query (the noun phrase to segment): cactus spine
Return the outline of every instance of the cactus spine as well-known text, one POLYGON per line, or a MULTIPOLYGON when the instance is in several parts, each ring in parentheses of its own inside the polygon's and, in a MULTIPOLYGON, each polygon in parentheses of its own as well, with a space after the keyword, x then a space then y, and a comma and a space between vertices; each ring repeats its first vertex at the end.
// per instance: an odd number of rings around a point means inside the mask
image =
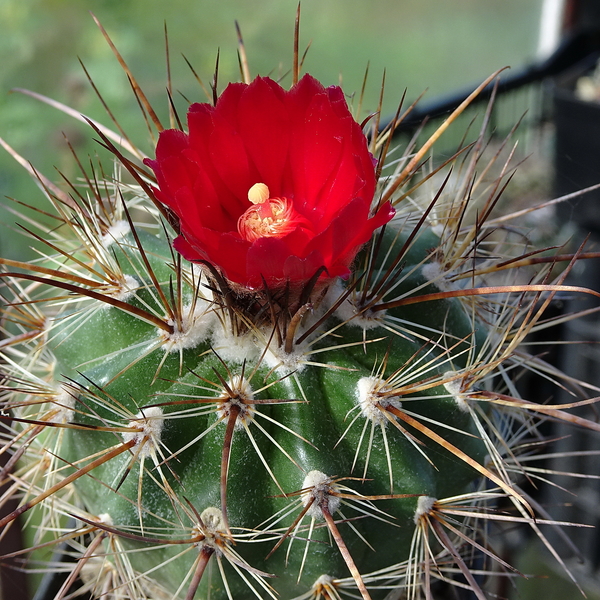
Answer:
MULTIPOLYGON (((373 224, 373 235, 303 277, 295 269, 287 280, 271 277, 267 254, 256 269, 265 285, 243 284, 234 265, 204 258, 186 261, 193 236, 168 193, 172 180, 160 158, 143 164, 144 153, 95 123, 91 125, 129 178, 100 178, 99 171, 83 174, 84 189, 75 186, 67 193, 37 174, 59 225, 33 233, 48 247, 42 259, 29 263, 3 259, 2 283, 4 339, 1 343, 4 451, 12 454, 3 474, 10 487, 3 498, 18 497, 19 507, 0 521, 7 528, 18 518, 36 529, 31 556, 62 542, 77 556, 56 598, 66 598, 77 579, 94 597, 131 598, 383 598, 392 590, 403 590, 407 598, 428 597, 438 581, 456 581, 485 598, 480 582, 470 573, 468 557, 474 550, 508 568, 479 537, 499 498, 511 505, 515 520, 536 526, 534 503, 517 485, 527 467, 519 463, 518 448, 535 439, 538 416, 574 420, 560 407, 541 406, 520 397, 512 373, 527 367, 559 380, 561 375, 519 345, 543 321, 545 308, 560 290, 579 291, 550 276, 551 257, 534 260, 522 234, 500 229, 492 213, 508 169, 488 186, 477 175, 485 133, 461 162, 460 176, 448 175, 429 199, 421 183, 444 176, 445 166, 418 181, 420 164, 430 145, 388 160, 393 125, 370 142, 378 180, 361 225, 379 218, 388 202, 396 214, 373 224), (346 260, 351 267, 349 276, 330 276, 346 260)), ((289 216, 298 206, 285 198, 271 199, 267 184, 253 180, 245 187, 251 207, 236 214, 239 235, 250 243, 285 236, 305 217, 289 216)), ((264 80, 286 103, 293 96, 264 80)), ((217 108, 200 105, 198 113, 216 115, 217 108)), ((329 97, 332 113, 341 109, 332 91, 329 97)), ((295 72, 293 92, 304 85, 295 72)), ((579 424, 596 430, 598 426, 579 418, 579 424)), ((344 235, 338 226, 331 245, 344 235)), ((183 140, 181 131, 166 135, 183 140)))

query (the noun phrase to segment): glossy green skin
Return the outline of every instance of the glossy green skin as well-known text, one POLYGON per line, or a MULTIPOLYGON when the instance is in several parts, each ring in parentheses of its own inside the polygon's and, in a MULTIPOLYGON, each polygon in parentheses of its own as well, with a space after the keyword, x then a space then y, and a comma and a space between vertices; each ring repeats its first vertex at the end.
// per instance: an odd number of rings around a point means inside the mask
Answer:
MULTIPOLYGON (((255 397, 267 399, 306 399, 306 402, 262 405, 256 409, 283 424, 297 436, 263 419, 258 420, 298 464, 294 463, 250 423, 257 445, 282 489, 289 494, 301 490, 305 474, 315 469, 333 477, 363 477, 370 426, 353 471, 352 466, 364 425, 362 416, 339 442, 355 413, 357 380, 371 375, 385 354, 389 353, 386 376, 401 368, 423 345, 422 341, 410 341, 379 327, 366 331, 368 339, 381 341, 328 350, 315 355, 315 360, 327 366, 305 365, 288 378, 262 364, 250 383, 254 389, 263 388, 265 380, 274 383, 255 397)), ((158 378, 152 381, 165 352, 160 347, 125 371, 147 346, 132 348, 145 340, 150 344, 156 340, 156 328, 116 308, 101 309, 74 333, 58 328, 52 342, 59 371, 97 393, 103 402, 82 395, 76 409, 75 422, 96 425, 115 422, 115 414, 108 407, 117 401, 133 416, 144 407, 164 403, 190 393, 190 385, 206 385, 200 378, 217 382, 215 370, 228 380, 225 366, 209 349, 208 341, 184 352, 182 369, 178 352, 167 355, 158 378)), ((306 542, 296 538, 288 555, 286 541, 268 560, 264 560, 276 540, 248 543, 241 541, 234 548, 252 567, 278 576, 268 581, 285 600, 307 592, 319 576, 349 577, 349 571, 322 521, 316 525, 299 583, 298 576, 306 542)), ((335 517, 339 523, 345 516, 376 551, 371 550, 345 522, 338 527, 361 573, 367 573, 407 559, 417 497, 373 501, 388 522, 368 517, 345 505, 335 517)), ((227 487, 228 517, 233 532, 258 527, 280 509, 298 501, 298 495, 285 498, 263 465, 243 428, 234 432, 227 487)), ((475 471, 431 441, 426 440, 426 451, 435 468, 390 424, 386 428, 393 471, 393 493, 445 497, 465 492, 476 477, 475 471)), ((199 513, 209 506, 219 507, 222 447, 226 426, 225 421, 168 463, 180 482, 166 467, 162 470, 183 505, 189 501, 199 513)), ((116 528, 133 528, 139 536, 140 518, 137 512, 139 462, 135 465, 117 492, 112 491, 132 457, 127 451, 76 482, 77 488, 90 514, 109 514, 116 528)), ((144 536, 156 537, 159 532, 179 541, 189 537, 194 523, 175 510, 166 492, 145 474, 142 490, 144 536)), ((153 574, 158 581, 174 594, 198 557, 198 548, 184 544, 152 549, 157 543, 123 542, 147 550, 129 555, 134 567, 143 572, 189 548, 187 552, 153 574)), ((438 329, 444 328, 460 339, 473 329, 458 302, 441 301, 391 310, 396 315, 438 329)), ((474 431, 468 414, 460 410, 444 389, 428 390, 429 399, 403 401, 408 409, 465 431, 474 431)), ((390 495, 390 477, 381 432, 377 426, 365 481, 347 480, 341 483, 364 495, 390 495)), ((168 415, 182 407, 164 405, 166 418, 162 441, 170 454, 185 446, 218 419, 215 413, 168 420, 168 415)), ((69 429, 62 457, 72 462, 120 443, 120 433, 69 429)), ((167 282, 173 273, 167 265, 172 260, 165 241, 142 235, 144 247, 152 249, 150 260, 159 280, 167 282)), ((196 598, 227 598, 215 559, 203 578, 196 598)), ((339 327, 317 345, 324 348, 362 341, 364 330, 352 324, 339 327)), ((483 460, 483 447, 478 439, 430 426, 476 460, 483 460)), ((256 597, 236 572, 223 560, 232 596, 237 600, 256 597)), ((277 525, 282 533, 302 509, 298 504, 294 513, 277 525)), ((416 246, 414 263, 421 261, 430 240, 416 246)), ((241 364, 228 364, 231 374, 240 374, 241 364)), ((411 286, 419 276, 416 271, 402 286, 411 286)), ((133 271, 122 253, 122 269, 133 271)), ((148 457, 145 467, 158 478, 148 457)), ((323 328, 340 325, 334 317, 323 328)), ((255 364, 246 364, 245 373, 251 373, 255 364)), ((447 362, 437 372, 449 370, 447 362)), ((306 538, 306 528, 297 536, 306 538)))

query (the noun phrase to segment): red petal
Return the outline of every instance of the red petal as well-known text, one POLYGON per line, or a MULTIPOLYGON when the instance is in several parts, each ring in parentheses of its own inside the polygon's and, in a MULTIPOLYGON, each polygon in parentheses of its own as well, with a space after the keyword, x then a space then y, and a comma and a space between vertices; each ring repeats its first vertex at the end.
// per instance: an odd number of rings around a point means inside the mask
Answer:
POLYGON ((246 201, 249 188, 258 181, 256 169, 249 159, 245 145, 239 130, 239 121, 238 116, 240 98, 247 86, 240 84, 230 84, 219 98, 213 114, 213 122, 214 128, 209 141, 211 162, 224 184, 237 199, 242 202, 246 201))
POLYGON ((327 267, 332 268, 336 263, 340 262, 346 266, 353 260, 354 256, 348 260, 347 255, 356 248, 352 244, 356 236, 356 225, 366 222, 368 214, 368 208, 362 200, 356 199, 344 207, 339 214, 324 231, 315 237, 308 246, 307 250, 317 249, 324 255, 327 267))
POLYGON ((213 117, 214 107, 206 104, 194 104, 188 114, 189 137, 190 141, 188 153, 190 160, 196 160, 198 171, 198 178, 194 186, 194 191, 199 207, 206 205, 207 207, 219 205, 223 214, 228 216, 227 226, 214 224, 213 228, 219 228, 225 231, 235 229, 236 223, 239 216, 245 210, 247 203, 244 198, 240 199, 223 181, 213 164, 210 142, 214 128, 213 117))
POLYGON ((340 122, 334 115, 328 99, 324 93, 312 98, 311 103, 303 119, 299 121, 295 119, 292 131, 293 141, 290 153, 290 164, 296 194, 294 200, 304 207, 304 212, 308 215, 310 210, 318 206, 320 192, 339 163, 342 147, 342 133, 340 129, 340 122))
POLYGON ((288 158, 288 152, 290 141, 290 119, 288 111, 284 103, 285 94, 282 88, 269 79, 258 78, 250 84, 240 99, 238 109, 239 129, 248 154, 256 169, 258 178, 252 184, 260 182, 265 183, 269 188, 272 197, 277 197, 283 195, 282 180, 288 158))
POLYGON ((392 218, 394 213, 390 206, 386 205, 372 218, 368 220, 369 204, 363 200, 357 198, 343 208, 327 229, 313 239, 307 247, 307 252, 317 248, 323 255, 331 276, 335 276, 349 267, 362 245, 370 239, 375 229, 386 223, 392 218))
MULTIPOLYGON (((287 258, 284 265, 284 275, 286 279, 292 282, 304 282, 312 278, 321 267, 326 266, 323 256, 318 250, 314 250, 307 257, 302 259, 296 256, 292 255, 287 258)), ((327 276, 331 275, 328 271, 327 276)), ((335 275, 341 275, 341 273, 335 275)))
POLYGON ((173 193, 182 186, 190 184, 192 180, 189 176, 189 172, 181 162, 180 157, 182 152, 187 148, 188 140, 186 134, 178 130, 168 130, 161 132, 156 150, 157 160, 151 160, 147 159, 143 162, 155 171, 159 187, 166 193, 173 193))
POLYGON ((178 252, 187 260, 191 262, 198 262, 207 259, 203 254, 199 253, 197 249, 190 245, 188 241, 181 235, 176 237, 173 243, 174 249, 178 252))
POLYGON ((281 239, 272 237, 266 237, 258 240, 251 245, 246 256, 246 272, 249 285, 254 288, 259 288, 263 287, 263 278, 269 285, 274 284, 276 285, 284 282, 284 264, 290 253, 289 249, 281 239))
POLYGON ((245 286, 248 278, 246 270, 247 254, 249 253, 250 245, 247 241, 241 239, 235 234, 225 234, 220 236, 218 250, 217 248, 218 256, 211 256, 211 263, 217 265, 229 280, 245 286))
POLYGON ((306 111, 314 97, 320 94, 326 93, 326 90, 321 83, 309 74, 305 74, 296 85, 291 88, 287 94, 287 102, 293 112, 299 117, 306 111))
POLYGON ((172 129, 161 132, 158 144, 156 150, 156 161, 160 163, 164 159, 171 156, 176 156, 184 149, 188 146, 188 136, 182 131, 176 129, 172 129))
POLYGON ((230 234, 222 234, 205 228, 196 230, 192 233, 185 231, 175 241, 173 245, 186 259, 193 262, 206 261, 218 267, 228 280, 244 285, 248 282, 245 268, 246 254, 250 245, 244 240, 230 234))
MULTIPOLYGON (((344 139, 344 146, 341 159, 334 176, 323 191, 322 198, 336 198, 340 204, 343 198, 351 199, 359 197, 369 203, 373 200, 376 186, 375 169, 371 155, 368 149, 366 140, 358 124, 352 121, 347 134, 344 139)), ((324 209, 323 214, 326 220, 331 213, 329 209, 330 202, 322 202, 324 209)))

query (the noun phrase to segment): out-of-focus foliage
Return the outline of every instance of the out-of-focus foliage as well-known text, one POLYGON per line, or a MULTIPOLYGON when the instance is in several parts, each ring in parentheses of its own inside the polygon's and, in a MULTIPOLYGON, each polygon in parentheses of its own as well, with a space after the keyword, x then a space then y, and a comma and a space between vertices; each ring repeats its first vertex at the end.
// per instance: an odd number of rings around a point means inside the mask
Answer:
MULTIPOLYGON (((168 26, 174 87, 190 100, 205 100, 180 54, 184 53, 200 76, 208 83, 215 67, 215 47, 221 47, 220 76, 223 83, 237 78, 238 64, 234 19, 241 24, 253 73, 276 75, 286 73, 291 64, 292 34, 297 0, 260 0, 256 2, 209 0, 94 0, 0 0, 0 136, 52 179, 58 179, 53 167, 73 176, 73 162, 63 140, 63 131, 83 156, 97 151, 83 125, 27 97, 9 94, 10 89, 21 86, 52 97, 96 118, 108 121, 77 60, 78 56, 83 62, 122 125, 142 148, 147 147, 145 128, 127 82, 88 11, 93 11, 107 30, 151 100, 158 98, 156 109, 165 117, 164 92, 166 77, 163 24, 168 26)), ((382 73, 387 70, 385 111, 392 113, 405 87, 412 99, 427 88, 429 96, 477 82, 499 67, 526 63, 534 54, 541 0, 505 0, 500 4, 476 0, 423 0, 414 3, 407 0, 304 0, 302 4, 301 47, 315 40, 304 67, 325 84, 337 84, 342 77, 345 90, 360 90, 366 66, 370 61, 370 83, 367 87, 366 106, 376 109, 382 73)), ((25 202, 35 202, 38 195, 30 180, 4 151, 0 155, 0 195, 16 197, 25 202)), ((3 229, 0 240, 4 254, 21 255, 26 247, 3 229)), ((0 219, 7 224, 15 220, 2 209, 0 219)))

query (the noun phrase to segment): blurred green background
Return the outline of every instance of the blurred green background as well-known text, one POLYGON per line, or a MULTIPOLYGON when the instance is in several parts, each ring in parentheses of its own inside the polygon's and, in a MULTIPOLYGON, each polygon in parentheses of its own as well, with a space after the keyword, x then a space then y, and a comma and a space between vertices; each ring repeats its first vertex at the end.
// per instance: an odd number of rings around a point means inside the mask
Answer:
MULTIPOLYGON (((141 147, 151 153, 150 141, 126 79, 90 15, 91 10, 102 22, 161 116, 167 115, 164 25, 168 27, 174 88, 191 100, 205 100, 181 54, 185 54, 203 80, 208 83, 213 73, 217 48, 221 48, 220 87, 239 76, 234 19, 242 29, 253 74, 285 73, 291 65, 293 27, 297 0, 90 0, 0 0, 0 136, 51 179, 60 179, 54 167, 68 176, 75 176, 74 163, 63 141, 64 132, 83 156, 98 151, 87 128, 47 106, 9 90, 20 86, 49 96, 109 125, 109 121, 88 83, 77 59, 81 59, 121 124, 141 147)), ((365 109, 376 108, 383 71, 387 70, 385 112, 393 112, 405 87, 411 99, 427 89, 427 97, 477 83, 493 71, 508 64, 516 68, 534 59, 542 0, 302 0, 301 47, 311 44, 304 68, 326 84, 342 83, 347 94, 360 91, 367 62, 371 62, 365 109)), ((40 200, 34 181, 0 148, 0 198, 11 196, 28 203, 40 200)), ((0 252, 22 258, 27 252, 28 242, 5 231, 15 218, 0 207, 0 252)))

